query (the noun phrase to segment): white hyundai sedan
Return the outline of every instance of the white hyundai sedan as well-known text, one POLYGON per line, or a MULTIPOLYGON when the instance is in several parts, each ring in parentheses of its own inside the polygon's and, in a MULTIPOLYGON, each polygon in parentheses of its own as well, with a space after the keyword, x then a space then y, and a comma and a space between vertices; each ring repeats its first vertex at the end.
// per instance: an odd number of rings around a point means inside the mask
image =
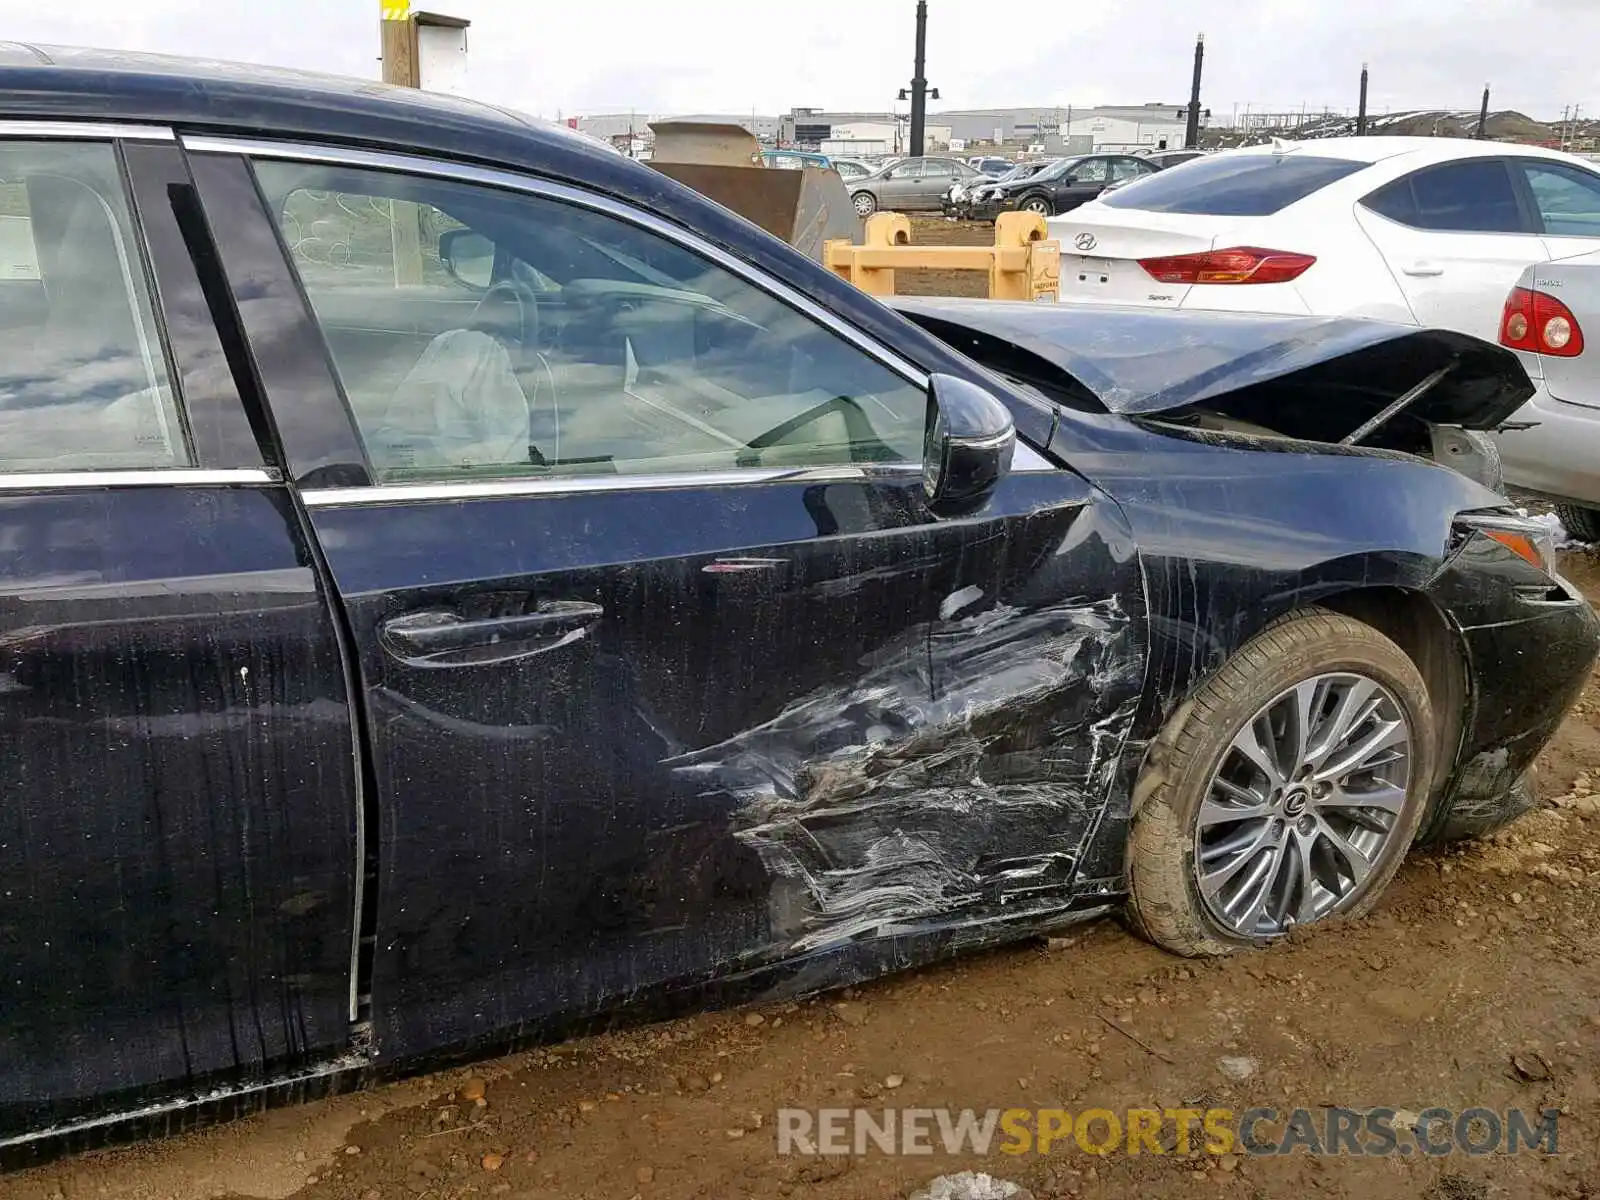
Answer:
MULTIPOLYGON (((1581 353, 1582 339, 1557 347, 1507 334, 1517 296, 1539 281, 1523 278, 1532 266, 1600 251, 1600 173, 1588 161, 1544 148, 1462 139, 1369 137, 1283 142, 1211 155, 1142 179, 1047 223, 1062 245, 1061 300, 1174 308, 1374 317, 1466 332, 1518 348, 1540 392, 1516 422, 1541 422, 1538 432, 1499 436, 1507 482, 1592 508, 1600 503, 1600 423, 1590 418, 1600 401, 1600 374, 1582 396, 1550 397, 1543 366, 1551 357, 1581 353), (1554 485, 1551 438, 1558 425, 1561 431, 1560 488, 1554 485)), ((1600 537, 1600 510, 1575 533, 1600 537)), ((1539 288, 1545 308, 1560 301, 1552 289, 1539 288)), ((1528 323, 1523 324, 1540 338, 1546 322, 1528 323)))
POLYGON ((1368 316, 1454 329, 1496 341, 1506 296, 1528 265, 1600 248, 1600 174, 1585 160, 1543 148, 1462 139, 1369 137, 1274 143, 1200 158, 1127 185, 1047 223, 1063 249, 1061 299, 1181 308, 1368 316))

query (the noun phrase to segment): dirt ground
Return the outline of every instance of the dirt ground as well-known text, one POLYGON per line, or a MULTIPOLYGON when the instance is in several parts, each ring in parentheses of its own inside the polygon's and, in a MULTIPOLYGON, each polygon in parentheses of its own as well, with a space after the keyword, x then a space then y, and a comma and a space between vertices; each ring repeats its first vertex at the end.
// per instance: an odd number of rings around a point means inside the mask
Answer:
MULTIPOLYGON (((1600 674, 1541 761, 1541 807, 1487 841, 1414 854, 1373 916, 1354 924, 1311 931, 1269 951, 1204 962, 1175 959, 1135 939, 1113 920, 798 1004, 705 1015, 546 1048, 347 1097, 284 1110, 179 1138, 90 1155, 0 1180, 3 1200, 412 1200, 667 1200, 798 1197, 808 1200, 893 1200, 941 1175, 974 1168, 1026 1186, 1037 1200, 1189 1197, 1467 1200, 1600 1197, 1600 805, 1600 674), (1559 1155, 1349 1158, 1144 1155, 1096 1158, 1074 1148, 1034 1156, 798 1158, 776 1154, 775 1109, 894 1108, 1286 1107, 1559 1109, 1559 1155)), ((1568 574, 1600 602, 1600 557, 1568 555, 1568 574)))

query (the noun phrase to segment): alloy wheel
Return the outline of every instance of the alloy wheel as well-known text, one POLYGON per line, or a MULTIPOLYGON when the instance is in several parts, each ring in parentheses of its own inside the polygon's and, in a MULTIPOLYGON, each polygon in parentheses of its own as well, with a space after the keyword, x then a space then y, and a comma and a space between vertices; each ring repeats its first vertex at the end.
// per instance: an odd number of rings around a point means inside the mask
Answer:
POLYGON ((1352 906, 1400 843, 1394 835, 1407 800, 1412 758, 1412 733, 1404 710, 1387 687, 1363 675, 1340 672, 1320 674, 1291 686, 1262 706, 1231 740, 1211 778, 1196 820, 1194 865, 1199 894, 1212 918, 1238 936, 1268 938, 1352 906))
POLYGON ((1048 201, 1042 197, 1032 197, 1023 206, 1025 210, 1047 217, 1051 215, 1051 207, 1048 201))
POLYGON ((858 216, 865 217, 872 215, 876 208, 876 203, 873 197, 867 193, 858 193, 853 199, 853 206, 858 216))

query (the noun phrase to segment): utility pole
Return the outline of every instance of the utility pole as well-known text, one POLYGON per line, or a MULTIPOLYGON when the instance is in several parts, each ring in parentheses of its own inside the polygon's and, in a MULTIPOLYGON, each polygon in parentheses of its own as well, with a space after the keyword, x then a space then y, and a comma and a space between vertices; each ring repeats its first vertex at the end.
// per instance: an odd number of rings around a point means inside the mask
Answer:
POLYGON ((1356 124, 1356 136, 1365 136, 1367 127, 1367 115, 1369 72, 1367 63, 1363 63, 1360 74, 1359 103, 1356 124))
POLYGON ((1187 114, 1185 141, 1185 149, 1197 149, 1199 145, 1200 109, 1201 86, 1204 50, 1204 33, 1199 33, 1196 39, 1191 91, 1187 114))
POLYGON ((1476 136, 1478 140, 1486 139, 1486 129, 1489 110, 1490 94, 1490 85, 1486 83, 1482 96, 1480 115, 1476 136))
MULTIPOLYGON (((422 88, 425 57, 429 63, 430 87, 450 90, 458 86, 465 63, 468 20, 434 13, 413 13, 409 0, 379 0, 382 77, 385 83, 403 87, 422 88)), ((420 210, 414 202, 390 200, 390 213, 394 281, 397 286, 421 285, 424 273, 420 210)))
POLYGON ((416 88, 421 86, 417 28, 412 18, 409 0, 380 0, 380 31, 383 81, 390 84, 416 88))

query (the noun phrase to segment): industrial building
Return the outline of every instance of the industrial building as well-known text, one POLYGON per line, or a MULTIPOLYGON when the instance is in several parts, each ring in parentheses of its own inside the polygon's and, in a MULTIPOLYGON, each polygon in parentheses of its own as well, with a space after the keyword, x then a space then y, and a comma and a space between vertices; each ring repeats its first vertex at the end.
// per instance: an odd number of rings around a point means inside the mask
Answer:
MULTIPOLYGON (((1077 108, 1071 105, 947 111, 928 115, 925 144, 930 153, 992 145, 1013 148, 1041 146, 1049 153, 1165 149, 1181 147, 1185 133, 1182 104, 1151 103, 1142 105, 1077 108)), ((734 123, 752 131, 761 142, 841 155, 903 154, 909 145, 909 114, 889 111, 831 111, 797 106, 779 117, 760 114, 666 114, 637 111, 589 114, 565 119, 568 125, 636 154, 651 143, 650 123, 668 120, 734 123)))
MULTIPOLYGON (((1078 109, 1070 105, 945 111, 929 115, 926 134, 929 150, 978 145, 1017 146, 1042 145, 1051 152, 1175 148, 1182 145, 1185 128, 1181 104, 1152 103, 1133 106, 1102 106, 1078 109)), ((904 148, 907 115, 888 112, 829 112, 814 108, 795 108, 780 118, 778 136, 782 144, 847 154, 846 142, 894 143, 897 129, 899 142, 876 149, 860 146, 859 153, 892 152, 904 148)))
POLYGON ((731 124, 737 124, 749 130, 761 141, 775 141, 780 135, 780 118, 747 112, 730 114, 669 114, 638 111, 616 113, 587 114, 563 119, 566 124, 587 134, 607 140, 625 139, 630 135, 648 140, 650 123, 671 120, 731 124))

